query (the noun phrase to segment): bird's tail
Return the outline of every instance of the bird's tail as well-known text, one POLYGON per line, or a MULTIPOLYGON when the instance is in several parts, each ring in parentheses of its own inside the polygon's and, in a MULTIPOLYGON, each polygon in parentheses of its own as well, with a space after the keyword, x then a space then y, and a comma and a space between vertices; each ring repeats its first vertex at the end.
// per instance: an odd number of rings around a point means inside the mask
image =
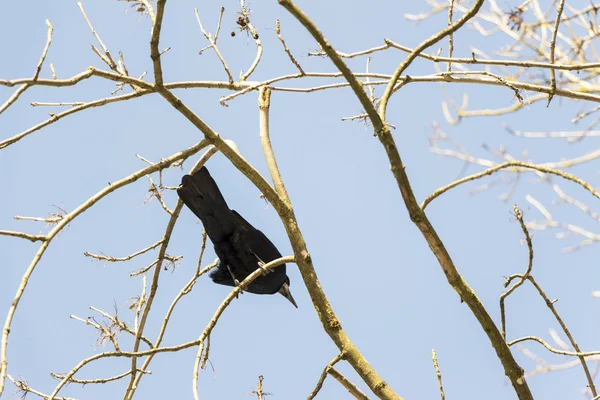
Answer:
POLYGON ((235 227, 235 222, 234 217, 219 189, 216 183, 209 173, 206 167, 203 167, 192 175, 187 175, 183 176, 180 188, 176 192, 187 207, 201 220, 208 235, 214 243, 219 241, 233 232, 235 227))

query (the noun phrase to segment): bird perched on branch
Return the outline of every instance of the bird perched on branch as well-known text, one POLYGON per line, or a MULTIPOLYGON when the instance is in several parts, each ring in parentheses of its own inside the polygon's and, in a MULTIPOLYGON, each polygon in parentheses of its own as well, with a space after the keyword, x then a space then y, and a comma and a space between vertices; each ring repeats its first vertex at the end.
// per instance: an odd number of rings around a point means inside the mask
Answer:
MULTIPOLYGON (((202 222, 208 236, 213 243, 215 252, 219 260, 217 267, 210 272, 209 277, 217 284, 235 287, 250 274, 265 264, 282 256, 273 243, 259 230, 254 227, 234 210, 229 208, 216 183, 205 166, 192 175, 185 175, 177 192, 183 202, 202 222)), ((264 273, 248 285, 245 291, 257 294, 269 294, 280 293, 297 308, 297 304, 293 298, 289 289, 290 281, 286 273, 286 264, 264 273)))

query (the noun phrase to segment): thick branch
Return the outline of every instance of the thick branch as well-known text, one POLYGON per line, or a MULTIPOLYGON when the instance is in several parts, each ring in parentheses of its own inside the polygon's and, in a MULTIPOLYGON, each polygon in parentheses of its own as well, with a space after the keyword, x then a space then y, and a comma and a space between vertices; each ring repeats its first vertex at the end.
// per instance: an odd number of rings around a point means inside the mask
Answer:
MULTIPOLYGON (((524 378, 524 371, 516 362, 496 325, 479 299, 459 273, 439 236, 417 203, 394 139, 389 129, 384 123, 384 115, 379 116, 362 88, 353 83, 355 79, 339 56, 308 17, 289 1, 279 0, 308 30, 347 79, 356 95, 361 101, 373 124, 374 130, 385 149, 395 178, 412 221, 417 225, 437 259, 450 284, 454 289, 467 304, 479 322, 495 350, 498 357, 503 365, 506 375, 510 380, 519 398, 523 400, 533 398, 528 386, 524 378)), ((416 49, 420 51, 439 40, 446 34, 452 32, 466 22, 468 13, 462 18, 436 36, 430 44, 428 40, 416 49)), ((397 398, 396 394, 384 385, 387 391, 373 390, 378 396, 388 398, 397 398)), ((402 71, 411 62, 410 57, 396 70, 398 79, 402 71)), ((472 11, 474 16, 484 0, 478 0, 472 11)), ((365 377, 357 370, 366 383, 373 389, 370 377, 365 377)), ((347 360, 356 368, 351 358, 347 360)))

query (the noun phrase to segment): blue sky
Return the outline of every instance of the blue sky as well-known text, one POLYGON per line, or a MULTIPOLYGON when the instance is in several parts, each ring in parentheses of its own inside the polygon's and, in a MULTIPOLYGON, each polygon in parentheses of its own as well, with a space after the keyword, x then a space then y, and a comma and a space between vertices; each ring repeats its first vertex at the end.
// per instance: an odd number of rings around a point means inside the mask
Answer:
MULTIPOLYGON (((341 122, 341 118, 361 113, 360 105, 348 88, 310 93, 272 93, 271 136, 281 172, 322 285, 347 334, 383 378, 404 398, 438 398, 438 388, 430 354, 436 348, 448 398, 468 399, 511 399, 516 397, 483 330, 450 286, 422 236, 408 217, 381 144, 361 122, 341 122)), ((69 371, 83 358, 112 348, 95 344, 96 332, 68 315, 94 316, 89 305, 111 312, 116 305, 121 319, 132 322, 127 300, 139 294, 142 280, 128 274, 152 262, 156 251, 122 264, 93 261, 83 256, 84 251, 121 257, 146 247, 161 238, 169 217, 154 199, 146 204, 148 181, 141 180, 108 196, 71 223, 52 243, 31 279, 12 325, 8 353, 10 374, 49 394, 57 383, 48 373, 69 371)), ((135 155, 156 161, 199 142, 202 134, 156 94, 72 115, 0 151, 0 229, 40 233, 49 231, 42 223, 13 220, 14 215, 43 217, 61 208, 70 211, 110 183, 146 166, 135 155)), ((228 308, 212 334, 210 367, 200 373, 199 386, 202 399, 250 398, 259 374, 265 376, 264 387, 275 399, 305 399, 337 349, 323 331, 295 265, 287 266, 298 311, 280 296, 243 295, 228 308)), ((387 116, 418 200, 460 176, 464 163, 432 154, 427 145, 435 123, 474 155, 493 158, 481 146, 505 147, 517 157, 526 149, 528 159, 542 163, 580 155, 595 149, 595 137, 572 144, 559 140, 517 139, 505 133, 503 122, 516 129, 541 131, 573 129, 570 121, 578 110, 594 106, 556 98, 548 109, 542 101, 507 116, 466 119, 458 127, 447 124, 440 105, 445 96, 439 83, 409 84, 391 100, 387 116)), ((440 197, 426 211, 458 268, 497 323, 504 276, 525 271, 528 253, 518 224, 511 215, 514 202, 525 210, 525 220, 540 219, 539 213, 524 200, 527 193, 542 201, 558 218, 595 230, 595 223, 568 205, 555 205, 556 195, 533 175, 524 175, 509 202, 498 199, 510 186, 503 184, 474 196, 470 192, 493 178, 464 185, 440 197)), ((11 2, 0 15, 1 79, 31 77, 46 39, 45 18, 55 27, 53 42, 40 77, 50 78, 49 61, 62 80, 81 72, 89 65, 107 69, 89 47, 96 42, 73 1, 11 2)), ((219 46, 236 78, 255 58, 254 41, 241 32, 232 38, 239 3, 228 0, 224 2, 168 2, 160 47, 172 47, 163 57, 165 81, 227 80, 217 57, 209 50, 199 57, 198 50, 206 45, 192 11, 197 7, 206 30, 214 31, 220 7, 226 7, 219 46)), ((583 350, 595 350, 599 321, 593 317, 600 306, 590 293, 598 289, 597 246, 591 246, 573 254, 563 254, 562 248, 577 243, 577 238, 557 240, 551 231, 534 232, 534 275, 551 298, 558 298, 557 308, 583 350)), ((298 3, 339 51, 350 52, 381 45, 384 37, 412 47, 445 25, 445 14, 419 24, 403 19, 403 14, 428 10, 426 2, 370 2, 368 8, 339 1, 298 3)), ((228 91, 189 88, 175 93, 224 138, 235 140, 242 154, 265 176, 269 176, 259 142, 256 91, 221 106, 218 99, 228 91)), ((277 2, 253 2, 251 16, 266 50, 253 79, 257 81, 295 72, 275 36, 275 19, 280 19, 285 40, 307 72, 335 72, 329 60, 305 56, 319 46, 277 2)), ((123 51, 131 75, 152 71, 149 49, 150 22, 123 2, 85 1, 86 12, 114 56, 123 51)), ((206 164, 231 207, 264 232, 286 256, 292 252, 277 213, 261 199, 259 191, 219 154, 206 164)), ((168 254, 184 256, 178 268, 162 272, 146 335, 155 338, 166 309, 195 270, 203 227, 186 208, 175 227, 168 254)), ((115 84, 95 77, 70 88, 31 88, 0 119, 0 139, 8 138, 45 119, 58 109, 32 108, 30 102, 88 101, 109 96, 115 84)), ((173 345, 197 338, 229 290, 203 278, 177 308, 162 345, 173 345)), ((136 394, 140 398, 191 398, 191 372, 196 351, 157 355, 136 394)), ((526 285, 508 299, 508 338, 537 335, 551 342, 549 329, 559 327, 534 289, 526 285)), ((0 235, 0 320, 4 321, 18 284, 39 245, 0 235)), ((528 379, 535 398, 583 398, 584 376, 579 367, 528 379)), ((507 107, 516 101, 505 87, 445 86, 448 93, 457 103, 466 91, 473 107, 507 107)), ((492 53, 508 41, 499 35, 484 39, 467 27, 455 40, 455 56, 470 56, 473 45, 492 53)), ((126 380, 104 385, 69 385, 61 394, 84 399, 118 398, 123 392, 126 380)), ((130 367, 127 359, 110 359, 84 367, 77 376, 83 379, 118 375, 130 367)), ((406 54, 392 50, 373 56, 370 70, 390 74, 406 54)), ((164 173, 165 184, 176 186, 198 157, 164 173)), ((329 378, 321 392, 322 399, 347 398, 345 390, 329 378)), ((594 162, 569 170, 596 185, 597 178, 594 162)), ((593 197, 574 186, 557 180, 565 191, 594 207, 593 197)), ((432 63, 418 60, 406 71, 413 76, 435 73, 432 63)), ((525 345, 550 364, 569 361, 547 353, 537 344, 525 345)), ((348 365, 340 363, 338 369, 373 397, 348 365)), ((516 358, 528 372, 536 365, 515 348, 516 358)), ((285 86, 310 87, 331 81, 306 79, 285 86)), ((355 71, 364 71, 365 57, 347 61, 355 71)), ((0 93, 3 102, 15 89, 2 87, 0 93)), ((173 208, 177 195, 167 192, 165 200, 173 208)), ((129 336, 121 335, 122 349, 132 345, 129 336)), ((204 265, 216 257, 209 244, 204 265)), ((11 399, 15 389, 10 383, 3 396, 11 399)), ((470 165, 468 174, 480 170, 470 165)))

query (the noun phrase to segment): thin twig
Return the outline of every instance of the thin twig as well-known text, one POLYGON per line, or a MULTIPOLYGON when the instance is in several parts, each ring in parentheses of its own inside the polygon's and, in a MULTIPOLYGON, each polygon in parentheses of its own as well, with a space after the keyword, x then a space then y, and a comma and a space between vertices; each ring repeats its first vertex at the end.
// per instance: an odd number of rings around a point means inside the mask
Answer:
MULTIPOLYGON (((136 335, 136 332, 132 329, 124 322, 119 319, 117 315, 113 316, 112 315, 93 306, 89 306, 89 309, 100 314, 104 317, 112 322, 114 326, 118 327, 121 331, 126 332, 134 336, 136 335)), ((142 337, 142 341, 147 344, 150 349, 155 347, 150 340, 143 336, 142 337)))
POLYGON ((257 398, 257 400, 264 400, 267 395, 271 394, 269 393, 264 392, 263 385, 264 377, 261 375, 259 375, 256 389, 249 393, 252 394, 256 394, 257 398))
POLYGON ((193 10, 202 33, 209 42, 210 44, 198 53, 201 54, 207 48, 212 48, 221 62, 223 66, 228 77, 229 84, 233 84, 234 80, 232 75, 226 62, 220 52, 217 45, 218 35, 221 25, 222 19, 224 12, 224 7, 221 7, 220 13, 218 21, 217 27, 214 38, 212 38, 211 34, 206 31, 203 26, 201 22, 197 7, 193 10))
MULTIPOLYGON (((103 42, 95 29, 92 25, 91 22, 87 16, 81 2, 78 2, 77 4, 88 26, 98 42, 102 48, 104 52, 104 56, 100 53, 96 51, 96 54, 114 71, 118 71, 118 68, 110 53, 110 52, 103 42)), ((95 48, 93 45, 92 47, 94 50, 95 48)))
POLYGON ((550 351, 559 354, 574 356, 578 357, 583 369, 591 392, 594 397, 598 394, 594 382, 594 380, 589 370, 585 357, 591 355, 596 355, 600 354, 600 351, 583 353, 572 335, 566 324, 560 316, 554 305, 556 301, 552 301, 537 282, 531 275, 526 276, 518 274, 514 274, 509 277, 508 282, 512 279, 519 278, 529 280, 536 289, 544 301, 546 305, 550 310, 566 335, 576 352, 566 352, 560 353, 551 348, 546 342, 538 338, 528 337, 515 340, 507 344, 511 346, 523 340, 535 340, 542 344, 550 351))
POLYGON ((110 262, 121 262, 128 261, 153 249, 157 247, 164 241, 162 239, 145 248, 127 256, 118 258, 110 256, 100 255, 93 254, 88 252, 84 252, 84 256, 93 258, 98 260, 110 262))
POLYGON ((436 373, 441 400, 445 400, 445 394, 443 389, 442 378, 441 372, 439 366, 437 356, 435 349, 432 349, 432 359, 436 373))
POLYGON ((173 211, 166 205, 162 196, 161 192, 155 184, 151 177, 152 176, 147 176, 148 179, 150 183, 150 189, 148 190, 150 194, 148 199, 147 199, 145 203, 151 199, 153 197, 155 197, 159 202, 162 208, 170 215, 172 215, 173 211))
POLYGON ((300 66, 298 62, 292 54, 290 50, 287 46, 281 34, 281 28, 279 19, 277 19, 276 22, 276 33, 285 51, 293 65, 297 68, 301 75, 305 75, 305 73, 301 66, 300 66))
MULTIPOLYGON (((454 36, 452 32, 448 35, 449 42, 448 53, 448 58, 452 58, 453 54, 454 46, 454 36)), ((448 8, 448 26, 451 26, 453 21, 454 0, 449 0, 450 4, 448 8)), ((452 70, 452 64, 450 61, 447 63, 447 67, 446 71, 449 72, 452 70)))
MULTIPOLYGON (((506 340, 506 329, 505 306, 505 299, 519 287, 523 284, 526 279, 530 276, 533 265, 533 257, 534 255, 531 237, 524 221, 522 211, 514 204, 513 209, 515 217, 519 223, 522 231, 524 233, 528 249, 528 265, 522 279, 516 283, 506 291, 500 295, 501 330, 504 340, 506 340)), ((504 284, 508 288, 508 282, 504 284)))
POLYGON ((330 369, 336 364, 344 358, 344 353, 340 353, 326 366, 321 374, 319 379, 314 390, 310 394, 306 400, 313 400, 321 389, 330 369))
MULTIPOLYGON (((30 393, 41 398, 45 400, 48 398, 48 395, 34 389, 24 380, 16 380, 10 375, 8 375, 8 379, 21 391, 23 392, 22 399, 26 395, 30 393)), ((66 397, 56 397, 55 400, 77 400, 72 398, 66 397)))
POLYGON ((249 12, 245 5, 245 0, 240 0, 241 12, 243 18, 246 25, 246 28, 250 33, 255 42, 257 49, 257 53, 255 58, 253 62, 246 72, 240 74, 239 81, 246 81, 256 69, 261 59, 263 52, 263 46, 258 34, 257 30, 251 22, 249 16, 249 12))
MULTIPOLYGON (((69 109, 57 114, 52 114, 50 118, 16 135, 0 142, 0 150, 19 141, 25 137, 59 120, 67 116, 92 107, 100 107, 111 103, 128 100, 137 97, 152 93, 148 90, 140 90, 140 91, 123 95, 105 98, 89 102, 69 109)), ((92 76, 91 70, 89 76, 92 76)))
POLYGON ((72 314, 70 318, 84 323, 95 328, 100 332, 100 336, 97 340, 97 344, 101 345, 105 343, 108 338, 113 345, 115 351, 121 351, 115 334, 112 329, 112 326, 104 326, 97 322, 91 317, 84 319, 72 314))
POLYGON ((600 351, 582 352, 575 352, 556 349, 551 346, 545 341, 539 337, 531 336, 526 336, 514 340, 509 342, 507 345, 512 346, 519 343, 527 341, 534 341, 539 343, 545 347, 549 351, 556 354, 575 357, 587 357, 600 355, 600 351))
MULTIPOLYGON (((102 384, 118 380, 123 378, 131 374, 131 371, 128 371, 121 374, 112 377, 106 378, 101 378, 85 380, 78 379, 74 378, 70 378, 69 381, 70 383, 83 384, 81 385, 94 384, 102 384)), ((51 373, 50 375, 55 378, 61 380, 65 378, 64 374, 51 373)), ((138 370, 137 372, 145 374, 151 374, 151 372, 149 371, 138 370)))
MULTIPOLYGON (((51 24, 50 20, 45 20, 48 27, 47 36, 47 40, 41 56, 36 67, 35 71, 30 83, 26 83, 22 86, 17 89, 9 99, 5 101, 5 103, 0 106, 0 115, 13 104, 14 104, 21 95, 38 81, 39 75, 41 71, 42 66, 45 60, 52 40, 53 28, 51 24)), ((3 392, 0 390, 0 394, 3 392)))
MULTIPOLYGON (((561 16, 564 8, 565 0, 560 0, 560 2, 557 10, 557 14, 550 44, 550 56, 549 58, 550 64, 554 64, 555 60, 555 50, 556 40, 561 20, 561 16)), ((551 101, 554 96, 554 93, 556 89, 556 83, 555 70, 550 68, 551 80, 551 87, 552 91, 548 97, 547 107, 549 106, 551 101)))
POLYGON ((430 202, 449 190, 464 183, 478 179, 494 173, 500 170, 507 168, 515 167, 523 169, 529 169, 559 176, 567 180, 577 183, 597 198, 600 198, 600 192, 596 191, 590 184, 574 175, 555 169, 519 161, 507 161, 478 173, 462 178, 436 190, 425 199, 419 207, 424 210, 430 202))
POLYGON ((189 157, 208 145, 208 141, 204 140, 187 149, 162 160, 156 164, 145 168, 117 181, 112 183, 97 193, 68 214, 48 233, 46 242, 44 241, 34 256, 29 266, 25 272, 22 278, 7 314, 2 334, 2 340, 0 350, 0 394, 4 386, 5 378, 7 373, 8 363, 7 351, 9 334, 11 329, 11 325, 19 303, 24 293, 28 283, 35 269, 46 250, 54 238, 72 221, 103 198, 113 192, 136 181, 146 175, 168 167, 175 162, 189 157))
POLYGON ((448 35, 456 31, 464 25, 468 21, 476 15, 483 4, 485 0, 476 0, 472 8, 467 11, 462 17, 455 22, 419 44, 396 69, 380 101, 379 110, 379 114, 382 121, 386 121, 386 114, 387 104, 401 75, 421 52, 439 41, 448 35))
POLYGON ((48 238, 44 235, 34 235, 21 232, 2 230, 0 230, 0 236, 4 235, 5 236, 17 237, 20 238, 29 240, 32 242, 40 241, 44 241, 48 238))
POLYGON ((58 79, 57 77, 53 63, 50 63, 49 65, 53 79, 53 80, 57 80, 58 79))
POLYGON ((334 378, 355 398, 361 400, 369 400, 369 398, 355 385, 351 382, 342 374, 338 370, 333 367, 329 367, 328 374, 334 378))

